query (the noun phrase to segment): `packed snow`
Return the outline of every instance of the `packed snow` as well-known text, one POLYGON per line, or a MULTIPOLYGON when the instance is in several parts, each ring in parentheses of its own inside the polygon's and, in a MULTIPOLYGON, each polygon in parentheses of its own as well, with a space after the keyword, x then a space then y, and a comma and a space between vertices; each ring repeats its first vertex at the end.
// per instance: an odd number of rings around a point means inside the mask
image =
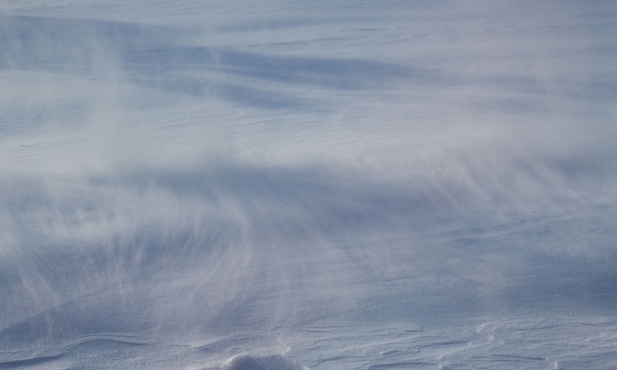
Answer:
POLYGON ((373 369, 613 369, 617 358, 617 1, 470 1, 200 1, 0 0, 0 369, 183 369, 236 370, 373 369))

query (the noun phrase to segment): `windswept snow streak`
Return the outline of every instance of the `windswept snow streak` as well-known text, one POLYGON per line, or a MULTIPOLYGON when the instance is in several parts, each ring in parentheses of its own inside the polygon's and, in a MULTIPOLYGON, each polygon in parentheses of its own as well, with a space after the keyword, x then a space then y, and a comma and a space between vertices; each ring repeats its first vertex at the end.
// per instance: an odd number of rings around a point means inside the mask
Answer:
POLYGON ((617 190, 617 63, 617 8, 613 2, 551 1, 506 4, 327 1, 268 1, 257 4, 235 1, 66 1, 55 3, 30 0, 0 4, 0 241, 0 368, 132 368, 264 369, 347 368, 370 369, 421 368, 608 368, 614 355, 616 290, 617 190))

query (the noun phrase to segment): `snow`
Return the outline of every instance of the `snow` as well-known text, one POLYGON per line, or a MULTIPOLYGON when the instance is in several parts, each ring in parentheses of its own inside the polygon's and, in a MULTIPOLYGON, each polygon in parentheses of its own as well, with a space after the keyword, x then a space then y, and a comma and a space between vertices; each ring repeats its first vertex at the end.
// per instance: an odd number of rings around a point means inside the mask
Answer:
POLYGON ((25 0, 0 2, 0 368, 63 369, 397 369, 508 368, 524 369, 613 368, 617 351, 616 287, 617 140, 617 5, 610 1, 474 2, 262 1, 55 1, 25 0))

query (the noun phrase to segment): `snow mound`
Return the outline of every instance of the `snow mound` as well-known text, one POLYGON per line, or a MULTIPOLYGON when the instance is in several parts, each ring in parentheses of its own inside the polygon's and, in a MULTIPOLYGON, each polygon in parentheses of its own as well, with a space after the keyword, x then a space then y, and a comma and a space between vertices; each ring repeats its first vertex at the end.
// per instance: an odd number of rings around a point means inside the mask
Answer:
POLYGON ((225 370, 308 370, 308 367, 293 362, 283 356, 279 355, 266 356, 262 357, 246 355, 238 355, 230 359, 222 369, 225 370))

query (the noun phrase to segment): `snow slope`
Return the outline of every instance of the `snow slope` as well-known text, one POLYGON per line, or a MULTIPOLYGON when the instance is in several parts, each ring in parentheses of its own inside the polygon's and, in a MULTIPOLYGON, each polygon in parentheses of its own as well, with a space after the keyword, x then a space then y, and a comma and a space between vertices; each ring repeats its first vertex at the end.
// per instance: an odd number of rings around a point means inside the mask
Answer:
POLYGON ((0 2, 0 368, 289 369, 496 369, 610 369, 617 360, 617 227, 617 125, 617 4, 611 1, 470 2, 266 1, 61 1, 24 0, 0 2))

